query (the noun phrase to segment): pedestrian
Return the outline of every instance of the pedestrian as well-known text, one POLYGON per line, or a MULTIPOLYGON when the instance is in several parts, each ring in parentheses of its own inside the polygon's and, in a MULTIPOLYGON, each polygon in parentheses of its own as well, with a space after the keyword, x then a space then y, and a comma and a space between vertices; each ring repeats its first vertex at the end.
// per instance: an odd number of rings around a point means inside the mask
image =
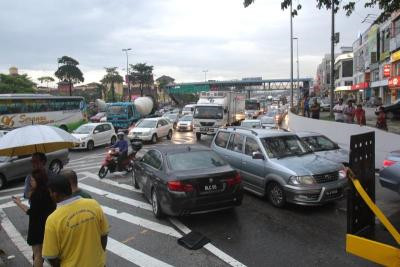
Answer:
POLYGON ((310 109, 311 109, 311 117, 314 119, 319 119, 320 117, 320 106, 318 102, 317 103, 317 98, 314 98, 313 103, 310 109))
POLYGON ((340 98, 338 103, 334 106, 333 110, 336 122, 344 122, 344 118, 343 109, 344 109, 343 100, 344 99, 340 98))
POLYGON ((61 171, 60 174, 68 179, 71 186, 72 196, 73 197, 80 195, 82 198, 92 198, 90 194, 87 192, 83 190, 78 187, 78 181, 76 172, 70 169, 65 169, 61 171))
POLYGON ((49 181, 48 185, 52 199, 57 203, 57 208, 48 218, 46 222, 42 255, 53 266, 87 266, 104 267, 106 260, 105 252, 109 227, 107 219, 97 201, 93 199, 85 199, 80 196, 72 197, 72 192, 70 184, 67 178, 62 175, 57 175, 55 178, 49 181))
POLYGON ((30 180, 31 189, 30 200, 30 207, 22 204, 20 198, 16 197, 13 197, 13 201, 29 216, 29 221, 27 243, 32 246, 33 256, 33 266, 37 267, 39 266, 43 266, 42 249, 46 221, 49 215, 55 210, 56 206, 51 197, 47 185, 47 176, 46 172, 40 169, 37 169, 32 172, 30 180))
POLYGON ((304 98, 304 113, 303 115, 308 117, 309 119, 310 115, 310 111, 309 100, 310 100, 308 96, 306 95, 304 98))
MULTIPOLYGON (((31 159, 32 169, 33 171, 38 170, 43 170, 47 175, 48 179, 51 179, 55 174, 50 170, 46 171, 46 166, 47 158, 45 154, 40 152, 35 152, 34 154, 33 152, 31 159)), ((30 198, 31 190, 30 184, 31 175, 27 175, 25 179, 24 187, 24 191, 23 195, 25 199, 29 199, 30 198)))
POLYGON ((361 104, 358 104, 357 107, 354 112, 354 115, 356 119, 357 124, 361 126, 365 126, 366 124, 365 110, 363 109, 361 104))
POLYGON ((386 116, 384 111, 384 107, 382 106, 380 106, 379 109, 378 117, 377 118, 376 127, 383 130, 388 131, 387 123, 386 120, 386 116))
POLYGON ((352 100, 349 100, 347 106, 346 106, 343 108, 344 120, 347 123, 353 123, 354 121, 354 114, 355 110, 353 106, 352 105, 352 100))

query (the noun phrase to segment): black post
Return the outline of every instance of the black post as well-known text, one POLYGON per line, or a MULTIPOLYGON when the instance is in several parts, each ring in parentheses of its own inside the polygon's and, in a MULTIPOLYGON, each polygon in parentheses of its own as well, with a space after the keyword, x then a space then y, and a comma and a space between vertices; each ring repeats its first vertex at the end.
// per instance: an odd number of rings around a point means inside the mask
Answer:
POLYGON ((334 77, 334 66, 335 60, 334 56, 335 34, 335 0, 332 0, 332 4, 331 9, 332 7, 331 14, 332 19, 331 26, 331 66, 330 85, 330 117, 333 117, 334 99, 334 92, 335 86, 334 77))

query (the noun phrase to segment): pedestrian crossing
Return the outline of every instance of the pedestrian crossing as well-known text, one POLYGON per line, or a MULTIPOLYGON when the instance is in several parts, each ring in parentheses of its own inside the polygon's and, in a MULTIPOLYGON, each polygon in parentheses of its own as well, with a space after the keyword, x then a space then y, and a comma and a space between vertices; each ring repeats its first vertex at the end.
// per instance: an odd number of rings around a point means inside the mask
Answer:
MULTIPOLYGON (((78 160, 73 160, 65 167, 76 171, 78 175, 79 187, 90 193, 100 204, 109 220, 110 228, 107 249, 107 266, 245 266, 210 243, 202 249, 194 251, 188 250, 178 245, 177 239, 191 231, 176 218, 157 219, 153 216, 151 206, 140 191, 129 184, 131 174, 119 173, 108 174, 106 178, 101 180, 96 176, 101 164, 101 160, 105 157, 105 153, 98 153, 94 155, 85 156, 78 160)), ((17 257, 25 258, 26 266, 32 266, 32 250, 26 243, 28 220, 15 205, 12 201, 5 201, 13 195, 22 194, 22 188, 4 192, 0 191, 0 214, 1 226, 7 234, 7 241, 13 243, 15 250, 11 252, 17 257)), ((15 264, 10 260, 6 266, 21 266, 15 264)), ((145 152, 148 148, 141 152, 145 152)))

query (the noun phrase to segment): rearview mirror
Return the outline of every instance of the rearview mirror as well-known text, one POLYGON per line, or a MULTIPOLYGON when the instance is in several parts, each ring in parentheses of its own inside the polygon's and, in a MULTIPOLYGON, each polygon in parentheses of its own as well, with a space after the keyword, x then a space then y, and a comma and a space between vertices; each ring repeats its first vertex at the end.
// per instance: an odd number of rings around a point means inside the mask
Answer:
POLYGON ((94 130, 94 134, 100 133, 99 132, 99 130, 94 130))
POLYGON ((263 154, 259 152, 253 152, 252 157, 254 159, 258 159, 265 160, 265 158, 263 154))

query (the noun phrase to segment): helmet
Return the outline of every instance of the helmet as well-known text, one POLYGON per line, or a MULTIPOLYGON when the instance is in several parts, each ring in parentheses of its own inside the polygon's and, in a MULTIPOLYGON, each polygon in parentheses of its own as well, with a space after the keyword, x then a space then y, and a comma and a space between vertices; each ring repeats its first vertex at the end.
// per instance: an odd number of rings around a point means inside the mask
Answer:
POLYGON ((117 133, 117 136, 121 137, 119 136, 125 136, 124 132, 120 131, 117 133))

